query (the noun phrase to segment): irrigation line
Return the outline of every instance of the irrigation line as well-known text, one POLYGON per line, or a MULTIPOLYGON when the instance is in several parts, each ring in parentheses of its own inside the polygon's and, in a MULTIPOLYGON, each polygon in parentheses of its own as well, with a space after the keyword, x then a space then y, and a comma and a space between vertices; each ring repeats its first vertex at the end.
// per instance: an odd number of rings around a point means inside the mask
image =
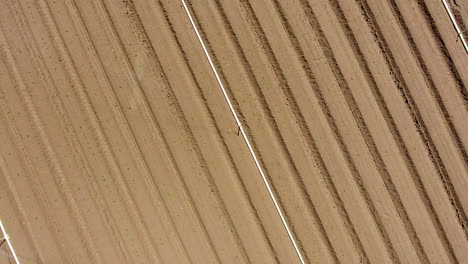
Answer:
POLYGON ((228 105, 241 133, 244 140, 255 162, 257 168, 261 176, 266 187, 284 226, 297 254, 299 259, 302 264, 305 264, 305 262, 301 252, 287 222, 274 194, 268 179, 267 179, 258 159, 245 132, 242 124, 234 108, 223 84, 220 78, 215 66, 201 36, 194 20, 186 4, 185 0, 181 0, 182 4, 201 45, 208 61, 225 98, 228 105))
POLYGON ((461 30, 456 21, 455 17, 452 12, 446 0, 442 0, 444 6, 446 11, 448 14, 453 25, 457 32, 458 37, 460 38, 464 47, 466 53, 468 53, 468 45, 461 30))
POLYGON ((17 256, 11 243, 8 234, 7 235, 6 231, 1 220, 0 221, 0 227, 4 236, 3 238, 7 241, 7 243, 10 248, 12 254, 17 264, 20 264, 20 261, 19 261, 17 256))

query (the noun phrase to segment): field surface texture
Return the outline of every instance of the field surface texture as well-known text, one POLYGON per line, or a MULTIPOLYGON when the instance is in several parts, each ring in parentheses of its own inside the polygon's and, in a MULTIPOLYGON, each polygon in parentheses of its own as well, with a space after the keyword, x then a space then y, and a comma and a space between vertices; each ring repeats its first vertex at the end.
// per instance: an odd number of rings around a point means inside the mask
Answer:
MULTIPOLYGON (((301 263, 297 254, 199 41, 203 41, 274 194, 305 263, 468 263, 468 57, 441 0, 185 0, 201 36, 197 37, 181 0, 0 0, 0 217, 22 264, 100 263, 301 263)), ((468 22, 468 0, 446 0, 466 37, 468 22)), ((0 263, 15 263, 7 243, 0 244, 0 263)))

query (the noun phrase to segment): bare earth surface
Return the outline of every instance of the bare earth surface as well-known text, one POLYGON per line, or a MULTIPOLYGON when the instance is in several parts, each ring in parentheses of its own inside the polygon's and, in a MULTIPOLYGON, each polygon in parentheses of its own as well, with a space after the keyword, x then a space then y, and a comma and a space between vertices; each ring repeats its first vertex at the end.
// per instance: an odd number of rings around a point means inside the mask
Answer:
MULTIPOLYGON (((0 218, 4 223, 22 263, 298 263, 298 258, 230 112, 184 10, 179 0, 2 0, 0 8, 0 218)), ((307 263, 468 263, 468 92, 468 58, 440 0, 187 0, 204 39, 272 185, 307 263)), ((465 29, 468 21, 468 1, 449 1, 465 29)), ((6 242, 0 248, 0 263, 13 263, 6 242)))

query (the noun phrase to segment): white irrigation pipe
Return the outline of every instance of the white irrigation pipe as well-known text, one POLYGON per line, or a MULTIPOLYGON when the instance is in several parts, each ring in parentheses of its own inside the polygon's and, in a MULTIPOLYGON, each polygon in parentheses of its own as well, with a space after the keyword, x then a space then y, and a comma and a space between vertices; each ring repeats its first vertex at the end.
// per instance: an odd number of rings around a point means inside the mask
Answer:
POLYGON ((6 231, 1 220, 0 221, 0 225, 2 232, 4 236, 4 237, 2 238, 6 240, 8 245, 10 248, 12 254, 17 264, 20 264, 20 261, 19 261, 17 256, 12 245, 8 235, 6 232, 6 231))
POLYGON ((451 21, 457 32, 458 37, 461 39, 463 45, 466 52, 467 54, 468 52, 468 45, 459 26, 458 25, 452 12, 446 0, 442 0, 444 6, 451 20, 451 21))
POLYGON ((187 15, 197 36, 200 43, 207 58, 218 83, 233 115, 241 133, 248 148, 255 162, 257 168, 261 176, 266 187, 273 202, 290 239, 299 258, 301 263, 305 264, 302 254, 291 231, 282 211, 273 192, 269 182, 267 179, 263 170, 253 149, 241 123, 222 82, 216 69, 209 53, 200 34, 192 16, 186 4, 185 0, 181 0, 187 15))

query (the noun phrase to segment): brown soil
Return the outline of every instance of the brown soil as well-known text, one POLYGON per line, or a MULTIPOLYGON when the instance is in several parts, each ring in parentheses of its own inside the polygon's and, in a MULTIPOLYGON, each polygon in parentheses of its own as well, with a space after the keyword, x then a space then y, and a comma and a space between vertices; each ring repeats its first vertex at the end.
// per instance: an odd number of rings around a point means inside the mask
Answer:
MULTIPOLYGON (((4 223, 22 263, 295 263, 299 261, 292 245, 224 99, 180 1, 176 0, 132 1, 97 0, 5 0, 0 10, 0 218, 4 223)), ((375 0, 296 0, 188 0, 192 13, 284 211, 307 263, 462 263, 468 259, 468 145, 467 110, 468 58, 440 1, 375 0)), ((466 26, 468 3, 451 0, 459 20, 466 26)), ((8 263, 9 247, 1 245, 0 263, 8 263)))

